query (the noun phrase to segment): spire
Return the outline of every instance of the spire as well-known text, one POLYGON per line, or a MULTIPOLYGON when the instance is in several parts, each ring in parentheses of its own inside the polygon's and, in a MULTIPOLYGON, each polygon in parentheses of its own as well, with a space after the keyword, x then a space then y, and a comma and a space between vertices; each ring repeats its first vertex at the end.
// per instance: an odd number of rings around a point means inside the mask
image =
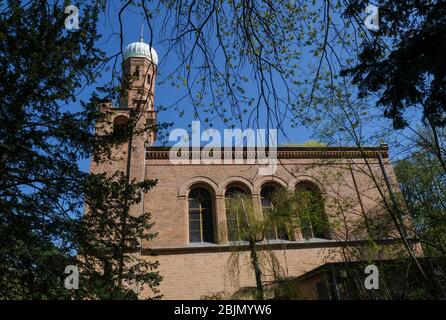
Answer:
POLYGON ((144 24, 142 22, 141 29, 140 42, 144 42, 143 39, 144 28, 144 24))

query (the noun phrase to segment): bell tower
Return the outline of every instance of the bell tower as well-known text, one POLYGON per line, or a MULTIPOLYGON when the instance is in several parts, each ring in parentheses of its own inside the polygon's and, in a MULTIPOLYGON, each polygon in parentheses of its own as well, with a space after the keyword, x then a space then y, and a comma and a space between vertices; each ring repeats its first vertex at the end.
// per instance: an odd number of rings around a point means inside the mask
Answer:
POLYGON ((136 125, 136 131, 145 130, 144 138, 146 145, 153 145, 156 139, 156 114, 154 108, 154 102, 155 82, 157 69, 158 57, 156 51, 148 44, 144 42, 141 34, 140 41, 129 44, 125 49, 123 55, 124 61, 122 67, 123 75, 123 79, 126 84, 126 91, 121 98, 120 103, 120 109, 127 109, 129 113, 129 117, 135 117, 136 125))
POLYGON ((154 108, 154 97, 158 58, 156 51, 148 44, 144 42, 142 35, 139 41, 127 45, 123 53, 122 75, 123 81, 123 90, 118 106, 112 106, 111 102, 107 102, 100 108, 111 116, 110 121, 97 124, 95 133, 99 135, 115 132, 119 135, 120 130, 128 130, 129 127, 133 129, 133 134, 130 139, 124 141, 112 149, 112 158, 108 161, 100 163, 91 162, 90 170, 95 173, 112 173, 119 170, 127 173, 129 179, 143 180, 145 176, 145 151, 146 147, 154 144, 156 140, 156 114, 154 108))

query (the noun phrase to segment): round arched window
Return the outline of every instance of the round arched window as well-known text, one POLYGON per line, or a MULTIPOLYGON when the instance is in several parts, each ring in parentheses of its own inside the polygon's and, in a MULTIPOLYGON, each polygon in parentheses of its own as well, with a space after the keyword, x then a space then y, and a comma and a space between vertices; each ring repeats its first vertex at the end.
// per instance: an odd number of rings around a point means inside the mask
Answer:
POLYGON ((262 212, 265 218, 269 218, 269 224, 265 235, 267 239, 276 239, 289 240, 291 239, 289 227, 289 221, 281 221, 282 219, 278 219, 272 216, 267 215, 274 215, 274 199, 275 197, 282 187, 275 185, 269 185, 269 184, 262 187, 260 195, 261 199, 262 212))
POLYGON ((213 204, 211 194, 208 190, 202 187, 196 187, 191 190, 188 197, 189 201, 189 242, 214 242, 213 204))
POLYGON ((298 214, 300 222, 300 227, 303 239, 317 238, 330 239, 329 224, 324 205, 322 195, 318 187, 314 183, 308 182, 301 182, 296 185, 297 198, 299 203, 298 208, 298 214))
POLYGON ((244 217, 240 215, 238 211, 234 209, 234 201, 237 201, 237 198, 242 197, 247 195, 247 192, 242 188, 238 186, 232 186, 227 189, 225 193, 226 211, 227 226, 228 236, 228 241, 241 241, 241 229, 244 217))
POLYGON ((127 116, 123 115, 119 115, 114 118, 113 123, 113 135, 118 141, 123 142, 128 138, 129 134, 129 119, 127 116))

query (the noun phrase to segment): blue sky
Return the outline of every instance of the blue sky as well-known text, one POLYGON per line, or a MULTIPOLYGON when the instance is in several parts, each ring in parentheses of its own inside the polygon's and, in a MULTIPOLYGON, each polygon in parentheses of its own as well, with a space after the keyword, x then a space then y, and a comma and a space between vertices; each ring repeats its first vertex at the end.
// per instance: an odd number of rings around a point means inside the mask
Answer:
MULTIPOLYGON (((153 36, 152 43, 158 54, 160 62, 158 66, 158 70, 159 74, 157 78, 155 98, 155 108, 160 105, 169 106, 183 95, 182 89, 177 89, 166 84, 160 86, 160 81, 178 65, 179 61, 176 55, 171 53, 167 56, 167 43, 161 41, 160 36, 160 30, 155 28, 160 24, 158 17, 154 17, 153 22, 153 36)), ((98 42, 98 45, 110 56, 118 52, 120 44, 118 35, 119 31, 119 23, 116 3, 112 1, 107 16, 102 15, 99 24, 99 30, 103 37, 103 41, 98 42)), ((124 47, 131 42, 139 41, 141 30, 141 25, 145 24, 144 37, 145 42, 150 42, 149 33, 146 22, 141 15, 142 9, 131 8, 129 7, 122 16, 124 41, 124 47)), ((174 122, 174 127, 185 128, 189 125, 193 119, 192 107, 187 98, 180 103, 185 112, 183 118, 174 112, 158 112, 158 118, 160 122, 174 122)), ((305 142, 310 138, 308 130, 299 129, 287 130, 290 142, 305 142)), ((221 123, 214 123, 213 126, 220 130, 226 127, 221 123)), ((256 90, 254 85, 248 88, 255 96, 256 90)), ((110 73, 104 72, 105 80, 110 79, 110 73)), ((287 143, 286 139, 282 137, 280 143, 287 143)))
MULTIPOLYGON (((177 56, 171 53, 167 56, 167 43, 161 41, 165 35, 160 35, 161 30, 157 27, 161 24, 158 17, 154 16, 152 21, 153 31, 153 36, 152 43, 158 54, 160 62, 158 66, 158 70, 159 74, 157 78, 155 92, 155 110, 159 109, 159 106, 170 106, 173 102, 178 100, 184 93, 181 89, 178 89, 169 85, 160 85, 161 80, 163 80, 165 75, 171 72, 179 63, 177 56)), ((120 1, 111 1, 106 13, 101 15, 98 27, 99 31, 102 35, 102 39, 97 43, 101 48, 109 57, 119 52, 120 44, 119 34, 120 32, 118 13, 119 9, 122 4, 120 1)), ((129 7, 122 16, 123 26, 123 47, 132 42, 138 41, 140 36, 142 23, 145 25, 144 40, 148 43, 150 40, 145 19, 142 15, 142 9, 129 7)), ((179 112, 172 108, 166 111, 158 112, 157 116, 160 123, 167 122, 173 124, 170 130, 176 128, 188 129, 191 123, 194 119, 193 108, 189 99, 184 99, 177 105, 185 113, 180 117, 179 112)), ((279 144, 296 143, 302 143, 312 139, 312 132, 303 126, 291 127, 290 123, 284 123, 283 132, 279 132, 279 144)), ((226 127, 221 120, 216 119, 212 121, 212 126, 222 132, 226 127)), ((110 80, 111 76, 111 71, 104 71, 102 77, 96 85, 100 85, 110 80)), ((87 100, 94 88, 93 86, 83 91, 79 96, 80 99, 87 100)), ((260 114, 259 119, 259 128, 266 128, 266 119, 265 114, 260 114)), ((310 55, 304 53, 302 59, 302 65, 311 63, 310 55)), ((256 86, 253 84, 247 87, 253 97, 257 94, 256 86)), ((88 170, 88 160, 84 160, 80 162, 82 169, 88 170)), ((80 8, 80 19, 82 19, 82 5, 80 8)), ((118 65, 122 62, 122 57, 119 57, 118 65)), ((114 64, 110 61, 109 65, 110 67, 114 64)), ((285 90, 279 87, 278 90, 285 90)), ((205 130, 204 125, 201 130, 205 130)))

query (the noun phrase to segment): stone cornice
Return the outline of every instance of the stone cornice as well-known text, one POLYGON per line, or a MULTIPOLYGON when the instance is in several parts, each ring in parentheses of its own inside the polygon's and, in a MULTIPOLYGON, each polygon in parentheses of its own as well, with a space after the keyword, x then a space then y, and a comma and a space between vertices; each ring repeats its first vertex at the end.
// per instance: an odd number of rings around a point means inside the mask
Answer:
MULTIPOLYGON (((151 248, 144 248, 140 251, 142 255, 167 255, 184 254, 207 253, 216 253, 240 251, 249 251, 250 249, 248 244, 234 245, 228 244, 224 245, 188 246, 163 247, 151 248)), ((292 241, 280 243, 266 243, 256 244, 258 250, 281 250, 331 248, 335 248, 353 246, 365 246, 370 244, 370 240, 350 240, 344 241, 326 240, 324 241, 298 241, 292 242, 292 241)), ((401 243, 399 239, 383 239, 381 240, 375 240, 376 243, 382 245, 392 245, 401 243)))
MULTIPOLYGON (((360 148, 356 147, 277 147, 277 159, 335 159, 337 158, 348 159, 377 158, 380 153, 383 158, 388 158, 388 147, 385 145, 377 147, 364 147, 360 148)), ((234 149, 231 151, 222 151, 216 152, 216 158, 220 154, 221 159, 248 159, 246 158, 254 159, 258 158, 256 150, 253 148, 247 148, 243 149, 234 149)), ((170 147, 146 147, 146 160, 162 160, 169 159, 169 153, 170 147)), ((190 160, 195 156, 199 159, 200 149, 195 149, 193 150, 186 151, 190 160)))

